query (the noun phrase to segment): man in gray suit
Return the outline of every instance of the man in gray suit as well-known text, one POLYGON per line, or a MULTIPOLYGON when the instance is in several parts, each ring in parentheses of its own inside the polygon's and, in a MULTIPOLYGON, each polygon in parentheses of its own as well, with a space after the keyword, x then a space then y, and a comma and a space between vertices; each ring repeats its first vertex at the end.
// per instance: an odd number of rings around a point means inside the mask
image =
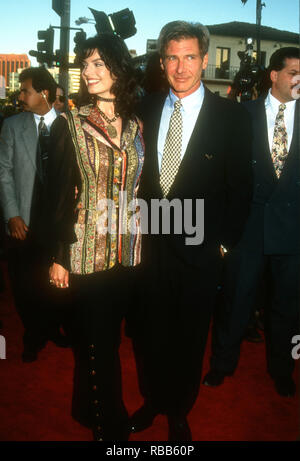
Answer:
POLYGON ((45 307, 45 301, 42 297, 41 247, 39 243, 42 238, 40 226, 47 160, 47 141, 51 125, 57 115, 55 110, 52 106, 56 96, 56 82, 46 68, 26 68, 20 75, 21 86, 19 100, 25 111, 4 121, 0 137, 0 191, 1 203, 9 237, 9 268, 16 307, 25 327, 23 361, 28 362, 36 360, 38 351, 43 347, 48 338, 49 320, 49 311, 45 307))

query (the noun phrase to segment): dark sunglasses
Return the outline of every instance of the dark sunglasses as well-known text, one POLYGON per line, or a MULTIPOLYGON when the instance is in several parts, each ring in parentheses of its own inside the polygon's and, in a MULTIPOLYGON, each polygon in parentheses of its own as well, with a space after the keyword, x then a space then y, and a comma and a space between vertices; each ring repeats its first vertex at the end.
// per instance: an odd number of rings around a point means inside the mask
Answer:
POLYGON ((66 101, 66 97, 64 96, 57 96, 57 98, 58 98, 61 103, 62 101, 62 103, 66 101))

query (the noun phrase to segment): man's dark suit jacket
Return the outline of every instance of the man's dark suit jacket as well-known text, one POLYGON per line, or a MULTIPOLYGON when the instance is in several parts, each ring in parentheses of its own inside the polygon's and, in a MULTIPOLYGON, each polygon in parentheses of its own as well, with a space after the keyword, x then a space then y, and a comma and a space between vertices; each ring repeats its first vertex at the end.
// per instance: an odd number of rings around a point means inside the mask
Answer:
MULTIPOLYGON (((176 198, 181 200, 192 199, 195 206, 195 199, 204 199, 204 240, 202 244, 197 246, 185 244, 185 239, 190 236, 184 232, 180 235, 160 236, 144 236, 144 249, 147 253, 148 240, 152 244, 160 238, 185 262, 194 266, 202 266, 204 254, 217 254, 217 250, 221 244, 228 248, 232 248, 239 240, 248 216, 252 190, 251 147, 251 125, 247 112, 241 105, 215 95, 205 88, 205 94, 203 103, 178 173, 167 197, 168 201, 176 198)), ((146 148, 144 168, 142 176, 139 196, 150 203, 151 199, 162 199, 162 193, 159 181, 159 173, 157 147, 157 142, 161 116, 166 94, 151 95, 144 103, 140 115, 144 123, 144 136, 146 148)))
POLYGON ((246 228, 244 239, 250 241, 247 237, 257 235, 257 238, 251 238, 252 246, 263 245, 263 250, 265 255, 278 254, 295 254, 300 252, 300 158, 299 127, 300 119, 299 115, 300 107, 299 100, 296 103, 293 136, 288 156, 279 180, 276 176, 272 161, 268 139, 267 123, 264 98, 259 99, 244 104, 251 116, 253 127, 253 156, 254 186, 253 199, 250 216, 246 228))

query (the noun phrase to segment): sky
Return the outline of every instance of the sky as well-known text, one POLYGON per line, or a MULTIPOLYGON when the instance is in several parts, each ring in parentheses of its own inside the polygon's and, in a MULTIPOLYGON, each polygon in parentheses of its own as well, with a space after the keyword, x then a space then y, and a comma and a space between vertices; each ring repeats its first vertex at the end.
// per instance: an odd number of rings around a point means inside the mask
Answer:
MULTIPOLYGON (((198 22, 208 25, 237 21, 256 23, 256 0, 248 0, 245 5, 239 0, 115 0, 111 1, 91 0, 71 0, 71 27, 77 27, 74 20, 84 16, 93 19, 88 7, 110 14, 128 8, 133 11, 135 17, 137 32, 135 36, 125 41, 129 49, 136 49, 138 54, 145 54, 147 39, 156 39, 163 25, 170 21, 179 19, 198 22)), ((60 18, 52 9, 52 0, 0 0, 1 25, 0 30, 0 53, 28 53, 30 49, 36 50, 37 36, 37 31, 46 29, 50 26, 60 26, 60 18)), ((262 11, 262 25, 299 33, 299 6, 300 0, 263 0, 266 5, 262 11)), ((96 34, 93 24, 84 24, 81 26, 86 32, 88 37, 96 34)), ((59 48, 59 31, 55 30, 55 44, 54 49, 59 48)), ((71 31, 70 48, 71 55, 74 47, 73 38, 76 31, 71 31)), ((31 58, 32 64, 36 65, 35 59, 31 58)))

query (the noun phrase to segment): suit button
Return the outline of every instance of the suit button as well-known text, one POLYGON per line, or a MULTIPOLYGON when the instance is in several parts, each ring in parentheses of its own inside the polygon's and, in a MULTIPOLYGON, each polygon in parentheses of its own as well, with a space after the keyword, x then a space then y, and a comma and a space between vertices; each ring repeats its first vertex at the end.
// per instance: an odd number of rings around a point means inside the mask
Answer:
POLYGON ((254 165, 258 162, 256 160, 252 160, 252 164, 254 165))

